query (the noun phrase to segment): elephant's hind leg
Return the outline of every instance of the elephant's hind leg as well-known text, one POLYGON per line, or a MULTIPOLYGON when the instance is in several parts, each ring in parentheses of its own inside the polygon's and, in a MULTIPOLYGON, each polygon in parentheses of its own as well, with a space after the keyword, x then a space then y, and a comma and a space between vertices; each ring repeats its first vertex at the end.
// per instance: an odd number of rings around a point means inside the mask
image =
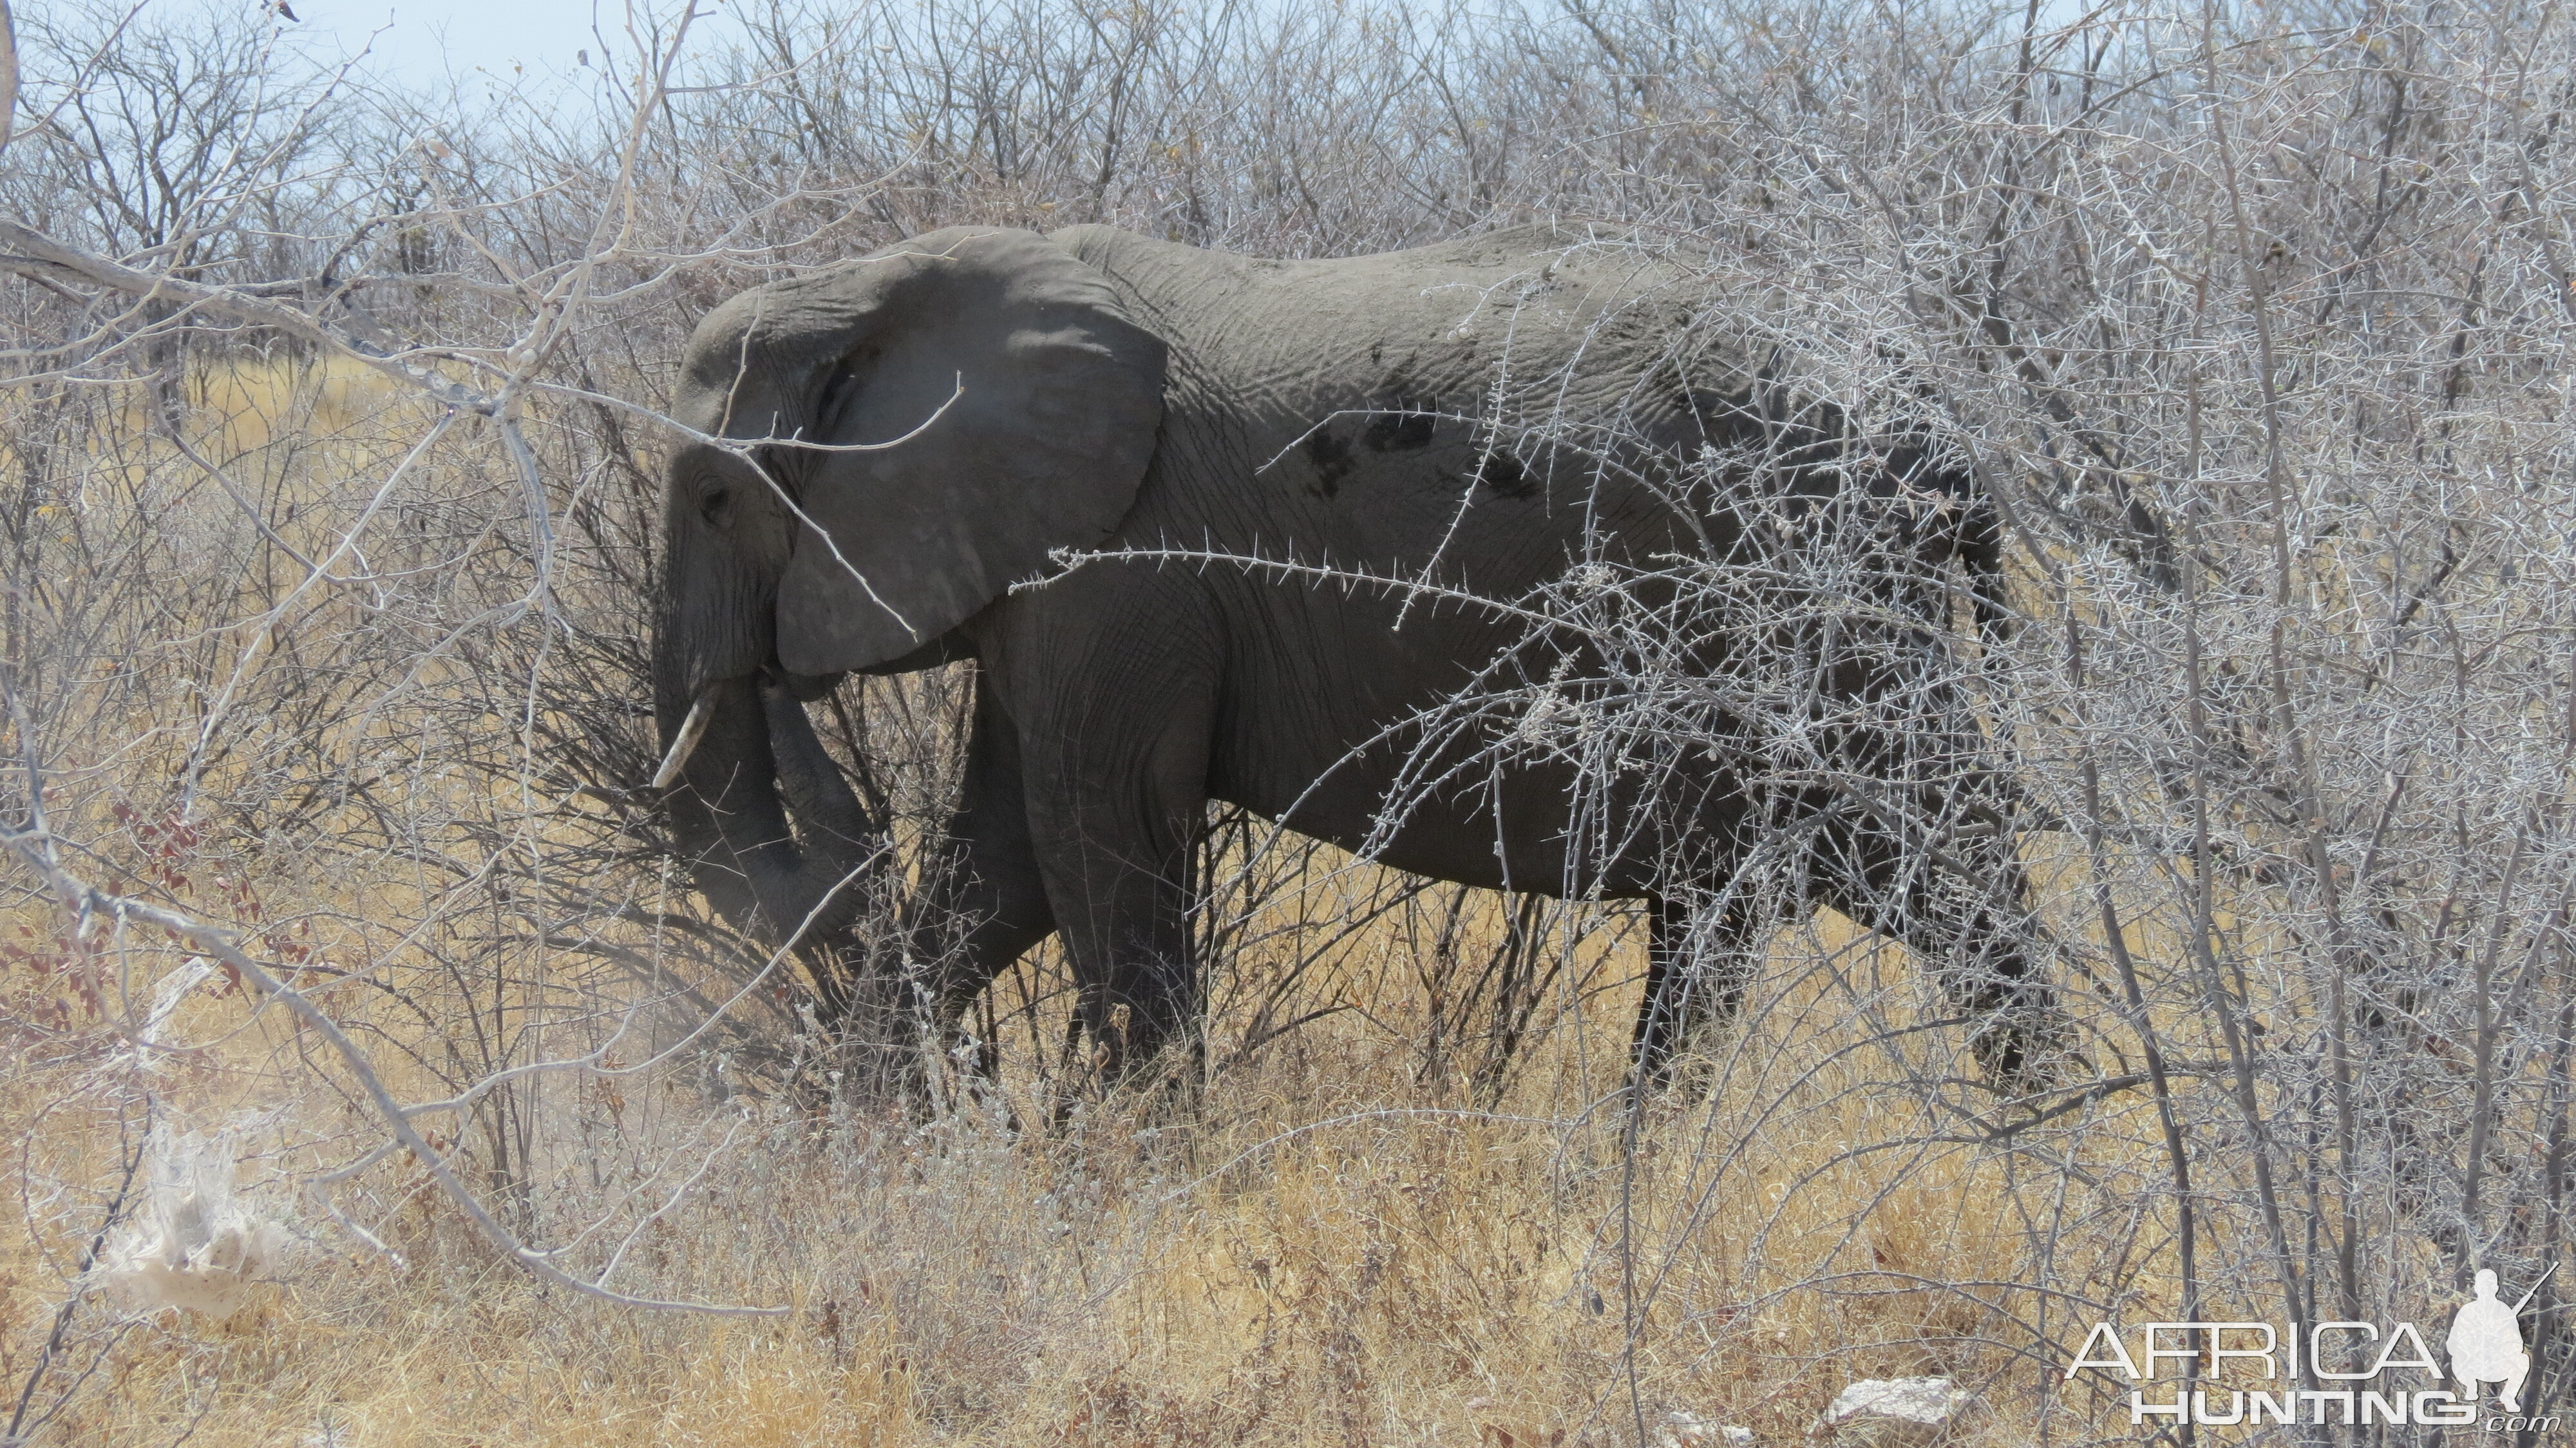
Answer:
POLYGON ((1975 877, 1930 865, 1929 852, 1874 830, 1846 836, 1846 859, 1826 868, 1827 902, 1883 935, 1900 940, 1923 962, 1952 1002, 1969 1018, 1969 1047, 1990 1079, 2009 1088, 2045 1086, 2061 1072, 2072 1043, 2073 1031, 2032 953, 2025 903, 2028 894, 2025 872, 2011 852, 2008 835, 1996 835, 1958 850, 1975 877))
POLYGON ((1687 900, 1661 895, 1650 900, 1650 934, 1647 979, 1633 1038, 1633 1065, 1637 1079, 1651 1091, 1669 1086, 1686 1056, 1707 1049, 1716 1031, 1737 1014, 1754 969, 1753 951, 1758 948, 1757 928, 1749 903, 1732 891, 1715 911, 1702 917, 1687 900))

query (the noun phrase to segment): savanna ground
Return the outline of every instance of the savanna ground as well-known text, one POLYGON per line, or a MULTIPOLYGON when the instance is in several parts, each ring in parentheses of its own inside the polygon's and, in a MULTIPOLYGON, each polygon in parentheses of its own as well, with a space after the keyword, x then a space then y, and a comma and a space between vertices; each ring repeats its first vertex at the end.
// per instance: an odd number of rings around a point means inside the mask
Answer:
MULTIPOLYGON (((421 97, 316 70, 272 20, 61 6, 18 17, 16 133, 0 156, 0 516, 7 552, 0 994, 16 1229, 0 1247, 5 1433, 35 1443, 1638 1443, 1680 1410, 1788 1441, 1851 1379, 1939 1372, 1976 1390, 1967 1441, 2077 1443, 2134 1437, 2106 1379, 2061 1377, 2094 1320, 2441 1321, 2481 1265, 2519 1292, 2567 1253, 2576 1013, 2568 923, 2576 683, 2569 20, 2550 6, 1517 8, 943 1, 636 16, 591 96, 421 97), (859 1093, 790 964, 711 921, 662 846, 645 666, 661 405, 686 327, 730 291, 944 224, 1095 221, 1268 256, 1370 252, 1538 216, 1594 221, 1751 297, 1820 391, 1927 426, 2010 510, 2014 629, 1962 636, 1952 664, 2021 794, 2037 933, 2083 1032, 2084 1066, 2054 1091, 2008 1100, 1982 1077, 1918 964, 1833 916, 1787 922, 1693 1094, 1623 1095, 1644 928, 1631 906, 1490 896, 1397 877, 1219 812, 1207 851, 1210 1079, 1193 1100, 1093 1092, 1062 1124, 1069 984, 1051 947, 1000 980, 974 1017, 999 1069, 947 1073, 927 1113, 859 1093)), ((951 784, 967 671, 847 685, 813 712, 915 858, 951 784)), ((1633 687, 1508 699, 1522 744, 1571 748, 1693 727, 1655 646, 1690 610, 1588 613, 1633 687)), ((2570 1389, 2563 1281, 2545 1280, 2529 1321, 2542 1411, 2570 1389)))

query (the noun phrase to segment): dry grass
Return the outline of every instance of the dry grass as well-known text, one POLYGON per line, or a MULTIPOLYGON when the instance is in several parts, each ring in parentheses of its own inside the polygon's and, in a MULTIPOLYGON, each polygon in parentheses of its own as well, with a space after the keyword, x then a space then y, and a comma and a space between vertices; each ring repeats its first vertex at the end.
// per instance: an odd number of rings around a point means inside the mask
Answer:
MULTIPOLYGON (((744 1133, 690 1203, 642 1240, 633 1271, 670 1294, 796 1306, 774 1324, 647 1316, 545 1293, 503 1265, 424 1194, 380 1229, 405 1265, 315 1242, 227 1323, 168 1312, 127 1330, 102 1367, 113 1383, 61 1422, 64 1441, 157 1442, 193 1421, 200 1444, 302 1442, 328 1425, 342 1443, 1474 1443, 1487 1430, 1622 1442, 1632 1324, 1636 1389, 1652 1413, 1683 1406, 1790 1437, 1851 1377, 1940 1371, 1983 1382, 2008 1372, 2014 1293, 1958 1284, 2022 1280, 2024 1231, 1997 1210, 2013 1193, 1998 1164, 1941 1147, 1837 1161, 1853 1142, 1884 1135, 1858 1066, 1827 1072, 1783 1096, 1759 1087, 1657 1112, 1632 1158, 1616 1112, 1566 1121, 1555 1104, 1605 1095, 1632 991, 1595 997, 1590 1068, 1574 1062, 1569 1023, 1522 1088, 1484 1111, 1452 1091, 1405 1088, 1405 1048, 1373 1033, 1318 1030, 1219 1081, 1186 1117, 1115 1101, 1061 1133, 1011 1131, 986 1109, 927 1125, 841 1120, 767 1101, 719 1111, 673 1082, 634 1150, 732 1128, 744 1133), (1632 1313, 1621 1240, 1639 1242, 1640 1302, 1632 1313)), ((101 1122, 55 1111, 48 1176, 96 1184, 101 1122)), ((169 1091, 160 1109, 204 1119, 255 1108, 222 1063, 169 1091)), ((1787 1071, 1858 1042, 1823 1027, 1804 1039, 1746 1044, 1787 1071)), ((51 1282, 22 1238, 12 1251, 13 1313, 43 1315, 51 1282)), ((1993 1409, 1994 1442, 2024 1439, 2032 1403, 2010 1388, 1993 1409)))
MULTIPOLYGON (((2030 1440, 2047 1396, 2019 1355, 2046 1340, 2045 1306, 2019 1283, 2120 1277, 2137 1293, 2140 1224, 1988 1151, 1944 1142, 1894 1067, 1926 992, 1908 961, 1832 918, 1783 939, 1740 1030, 1719 1043, 1710 1101, 1664 1100, 1632 1125, 1616 1104, 1640 961, 1633 931, 1592 934, 1506 1089, 1480 1101, 1462 1072, 1424 1072, 1425 1000, 1403 990, 1414 946, 1392 915, 1360 933, 1307 990, 1367 1004, 1284 1036, 1225 1072, 1188 1108, 1128 1096, 1090 1104, 1060 1130, 1014 1128, 1045 1116, 1044 1059, 1009 1031, 998 1090, 930 1123, 756 1089, 719 1102, 699 1070, 585 1085, 554 1101, 540 1153, 542 1211, 567 1224, 665 1190, 724 1143, 694 1193, 636 1239, 627 1274, 668 1296, 793 1307, 770 1322, 643 1314, 546 1291, 506 1265, 411 1170, 389 1165, 368 1179, 387 1256, 357 1247, 278 1183, 359 1125, 292 1057, 308 1043, 231 995, 199 993, 175 1034, 219 1043, 154 1082, 151 1108, 166 1123, 240 1126, 243 1183, 307 1239, 229 1320, 164 1310, 107 1330, 101 1381, 49 1430, 64 1442, 431 1444, 1066 1442, 1106 1444, 1624 1442, 1677 1406, 1792 1438, 1850 1378, 1943 1372, 1988 1389, 1974 1442, 2030 1440)), ((23 1070, 5 1126, 31 1143, 27 1181, 59 1185, 6 1259, 12 1316, 42 1319, 119 1169, 112 1101, 81 1093, 91 1060, 23 1070)), ((2064 1139, 2102 1170, 2127 1168, 2143 1105, 2107 1109, 2064 1139)), ((1303 954, 1285 935, 1236 966, 1245 1003, 1303 954)), ((1500 902, 1471 904, 1457 949, 1468 957, 1503 942, 1500 902)), ((1303 890, 1344 892, 1358 866, 1311 870, 1303 890)), ((435 1077, 417 1070, 394 1078, 412 1096, 434 1095, 435 1077)), ((1220 1014, 1213 1039, 1236 1038, 1244 1021, 1220 1014)))

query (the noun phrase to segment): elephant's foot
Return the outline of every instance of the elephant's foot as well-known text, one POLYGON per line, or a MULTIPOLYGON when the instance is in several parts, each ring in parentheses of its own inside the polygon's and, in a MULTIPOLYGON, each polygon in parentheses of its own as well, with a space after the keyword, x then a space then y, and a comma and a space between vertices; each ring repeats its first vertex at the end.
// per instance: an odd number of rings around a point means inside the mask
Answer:
POLYGON ((1725 1020, 1697 1020, 1661 1039, 1641 1042, 1631 1061, 1630 1088, 1635 1106, 1660 1096, 1691 1104, 1707 1099, 1714 1091, 1719 1073, 1715 1051, 1725 1020))
POLYGON ((1156 1120, 1193 1120, 1203 1097, 1207 1065, 1203 1038, 1196 1030, 1149 1032, 1136 1030, 1134 1013, 1123 1004, 1107 1012, 1105 1020, 1095 1025, 1085 1020, 1087 1013, 1076 1013, 1049 1088, 1049 1127, 1059 1135, 1071 1130, 1076 1114, 1088 1106, 1118 1101, 1141 1102, 1156 1120))

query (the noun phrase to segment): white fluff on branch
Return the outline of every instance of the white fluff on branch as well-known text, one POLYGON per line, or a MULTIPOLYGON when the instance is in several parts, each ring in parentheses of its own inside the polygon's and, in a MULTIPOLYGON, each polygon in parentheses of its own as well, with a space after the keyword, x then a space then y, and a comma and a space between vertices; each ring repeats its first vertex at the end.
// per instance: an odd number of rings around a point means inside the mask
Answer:
POLYGON ((144 1206, 120 1230, 101 1260, 100 1280, 111 1294, 136 1311, 151 1312, 172 1307, 210 1316, 228 1316, 244 1304, 250 1283, 270 1277, 281 1263, 290 1239, 285 1227, 236 1192, 236 1144, 230 1133, 157 1136, 147 1149, 150 1177, 144 1206))

